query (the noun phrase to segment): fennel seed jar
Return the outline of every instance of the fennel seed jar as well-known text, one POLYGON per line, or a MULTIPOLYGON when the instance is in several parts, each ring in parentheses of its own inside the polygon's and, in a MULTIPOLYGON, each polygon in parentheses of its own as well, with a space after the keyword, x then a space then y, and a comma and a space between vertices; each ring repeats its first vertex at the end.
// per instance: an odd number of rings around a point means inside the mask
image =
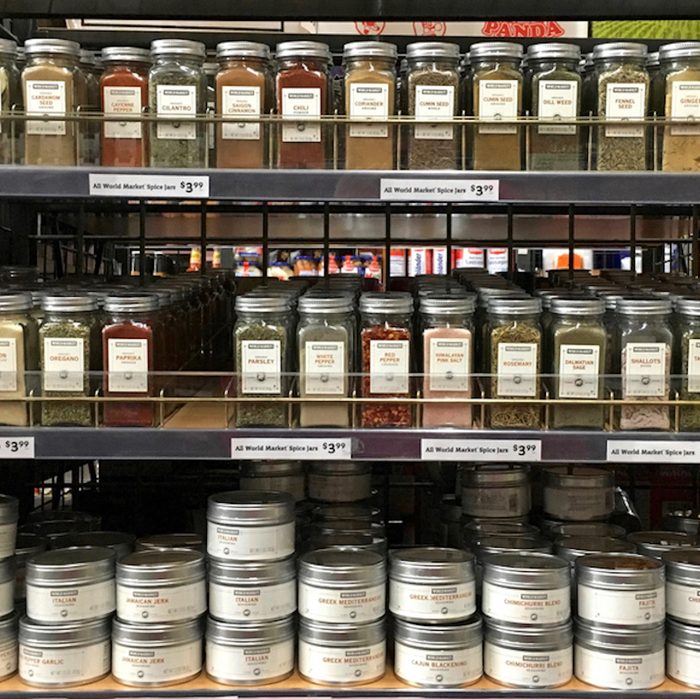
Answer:
POLYGON ((207 608, 204 558, 201 553, 188 550, 161 551, 153 550, 130 554, 117 563, 116 576, 116 605, 118 618, 125 622, 147 624, 145 623, 179 622, 198 617, 205 613, 207 608))
POLYGON ((665 618, 665 584, 664 567, 661 561, 636 554, 624 554, 612 553, 585 556, 576 560, 576 571, 578 606, 578 614, 581 619, 595 624, 638 627, 661 623, 665 618))
POLYGON ((390 558, 389 610, 396 616, 403 619, 424 623, 450 623, 467 620, 476 610, 474 555, 457 549, 426 547, 391 551, 390 558))
POLYGON ((666 648, 666 674, 675 681, 690 687, 700 688, 700 628, 696 626, 690 626, 669 619, 666 626, 667 639, 666 648))
POLYGON ((19 675, 22 681, 31 686, 51 688, 63 688, 87 684, 105 677, 110 671, 110 620, 106 618, 55 625, 45 625, 23 617, 19 624, 19 675))
POLYGON ((240 481, 239 485, 241 490, 268 491, 283 492, 291 494, 296 502, 304 501, 306 493, 304 469, 302 463, 297 461, 255 461, 241 463, 240 469, 240 481))
POLYGON ((122 684, 139 687, 162 687, 184 682, 198 675, 202 670, 203 631, 201 619, 195 619, 182 623, 143 624, 129 624, 115 618, 112 629, 112 673, 115 679, 122 684))
POLYGON ((0 619, 0 681, 6 679, 12 675, 17 671, 18 663, 18 616, 13 613, 0 619))
POLYGON ((555 626, 514 626, 487 619, 485 623, 484 650, 484 673, 494 681, 507 686, 526 688, 550 688, 562 686, 571 680, 573 672, 573 635, 571 622, 567 621, 555 626))
POLYGON ((154 535, 141 538, 136 541, 136 551, 149 550, 187 549, 204 553, 205 549, 203 538, 199 535, 194 533, 173 533, 169 534, 154 535))
POLYGON ((209 496, 207 511, 207 554, 216 559, 254 561, 286 558, 295 552, 295 510, 293 497, 286 493, 262 491, 231 491, 209 496))
POLYGON ((666 570, 666 609, 667 615, 685 624, 700 626, 700 548, 683 548, 666 552, 661 556, 666 570))
POLYGON ((210 559, 208 571, 209 589, 209 615, 218 620, 228 622, 266 622, 286 617, 296 612, 296 575, 294 557, 276 561, 247 562, 225 561, 210 559))
POLYGON ((543 504, 545 513, 557 520, 589 521, 606 519, 614 511, 614 472, 601 469, 586 467, 555 466, 544 469, 542 474, 543 490, 543 504))
POLYGON ((639 554, 660 560, 665 552, 680 548, 690 548, 695 546, 697 540, 696 536, 684 532, 662 531, 642 531, 629 534, 627 539, 635 545, 639 554))
POLYGON ((488 519, 504 519, 529 515, 531 502, 529 478, 527 469, 519 466, 489 465, 476 465, 472 468, 463 468, 462 473, 462 485, 461 498, 463 514, 468 517, 488 519))
POLYGON ((369 499, 372 493, 371 481, 372 469, 370 464, 360 462, 310 463, 308 474, 308 495, 311 500, 333 503, 340 502, 356 502, 369 499))
POLYGON ((305 553, 299 560, 298 611, 301 616, 315 621, 329 623, 365 623, 377 620, 384 616, 386 604, 386 565, 384 556, 375 552, 349 549, 323 549, 305 553))
POLYGON ((280 681, 290 676, 294 669, 294 617, 288 617, 279 620, 259 623, 247 623, 232 624, 221 622, 211 618, 207 619, 206 642, 206 671, 208 676, 218 683, 251 685, 268 684, 280 681))
POLYGON ((300 675, 314 684, 349 686, 371 683, 384 676, 386 667, 386 633, 384 619, 364 624, 324 624, 301 617, 299 621, 298 640, 298 670, 300 675))
POLYGON ((17 532, 18 512, 18 502, 17 498, 7 495, 0 495, 0 559, 8 558, 15 554, 17 532))
POLYGON ((479 616, 463 624, 445 626, 439 625, 426 626, 396 619, 393 626, 394 648, 394 672, 401 681, 407 684, 420 687, 435 688, 463 687, 475 683, 482 675, 483 670, 482 635, 482 622, 479 616))
POLYGON ((543 626, 562 623, 570 618, 570 570, 567 562, 551 554, 535 553, 512 553, 489 556, 483 563, 482 612, 486 617, 510 624, 534 624, 543 626))
POLYGON ((99 547, 74 547, 43 552, 28 560, 26 567, 26 587, 27 615, 35 622, 46 624, 58 624, 88 620, 108 616, 115 610, 115 553, 110 549, 99 547))
POLYGON ((660 623, 643 628, 618 627, 606 628, 578 619, 576 627, 575 658, 575 674, 578 679, 588 684, 608 689, 641 690, 654 688, 663 682, 665 674, 664 651, 664 624, 660 623))

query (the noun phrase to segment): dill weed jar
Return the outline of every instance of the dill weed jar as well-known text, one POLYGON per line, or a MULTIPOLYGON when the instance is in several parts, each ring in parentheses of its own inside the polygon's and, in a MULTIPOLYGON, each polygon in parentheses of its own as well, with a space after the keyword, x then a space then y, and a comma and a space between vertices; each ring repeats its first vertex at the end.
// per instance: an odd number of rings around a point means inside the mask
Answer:
POLYGON ((688 298, 681 298, 676 307, 676 318, 677 340, 679 344, 677 350, 680 355, 680 368, 681 382, 680 399, 686 401, 698 401, 698 405, 685 405, 680 408, 680 430, 685 431, 693 431, 700 430, 700 299, 688 298))

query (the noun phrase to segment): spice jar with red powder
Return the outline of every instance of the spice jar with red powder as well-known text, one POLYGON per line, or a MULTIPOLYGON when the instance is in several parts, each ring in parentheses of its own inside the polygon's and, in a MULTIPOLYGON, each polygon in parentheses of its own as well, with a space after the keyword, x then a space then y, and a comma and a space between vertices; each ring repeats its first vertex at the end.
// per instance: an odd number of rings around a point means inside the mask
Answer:
MULTIPOLYGON (((108 318, 102 332, 104 379, 104 396, 109 397, 121 396, 126 397, 152 396, 155 390, 153 377, 148 375, 155 370, 154 360, 158 338, 157 319, 158 297, 150 294, 108 295, 104 303, 104 311, 108 318)), ((112 401, 104 404, 103 419, 105 426, 154 426, 154 406, 152 402, 112 401)))
MULTIPOLYGON (((362 295, 360 301, 361 323, 361 346, 362 396, 366 398, 405 398, 410 396, 412 383, 410 379, 413 299, 407 292, 370 292, 362 295)), ((409 427, 412 423, 412 408, 410 404, 393 401, 362 404, 360 424, 364 427, 409 427)))

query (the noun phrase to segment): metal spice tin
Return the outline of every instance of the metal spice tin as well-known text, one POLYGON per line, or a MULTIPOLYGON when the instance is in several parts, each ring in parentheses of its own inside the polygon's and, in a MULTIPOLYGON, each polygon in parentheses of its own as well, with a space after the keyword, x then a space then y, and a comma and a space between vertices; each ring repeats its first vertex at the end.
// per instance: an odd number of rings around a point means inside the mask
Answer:
POLYGON ((136 551, 147 550, 188 549, 205 553, 205 548, 203 539, 200 535, 193 533, 173 533, 171 534, 163 534, 144 537, 136 541, 136 551))
POLYGON ((50 543, 50 548, 55 549, 74 547, 83 547, 88 546, 109 548, 115 551, 118 560, 131 553, 134 549, 135 536, 124 532, 110 531, 85 531, 68 533, 51 538, 50 543))
POLYGON ((372 470, 370 464, 359 462, 344 462, 328 463, 320 462, 310 464, 308 475, 308 495, 311 500, 334 503, 339 502, 355 502, 369 499, 372 493, 371 480, 372 470))
POLYGON ((575 572, 575 563, 577 559, 588 555, 600 553, 636 553, 636 547, 631 542, 610 537, 596 536, 573 536, 556 539, 554 546, 554 554, 570 563, 572 580, 575 572))
POLYGON ((255 461, 241 463, 240 490, 268 491, 283 492, 291 494, 296 503, 306 498, 306 490, 304 469, 301 462, 293 461, 255 461))
POLYGON ((4 617, 14 612, 15 606, 16 563, 14 558, 0 559, 0 617, 4 617))
POLYGON ((689 548, 696 545, 697 537, 693 535, 683 532, 663 531, 643 531, 629 534, 627 539, 636 545, 639 554, 654 558, 661 559, 663 554, 668 551, 679 548, 689 548))
POLYGON ((484 465, 461 469, 462 481, 461 502, 464 515, 470 517, 498 519, 523 516, 529 514, 531 503, 529 478, 527 469, 517 466, 512 467, 497 465, 484 465))
POLYGON ((595 536, 619 538, 624 538, 627 534, 626 530, 622 527, 618 525, 601 522, 567 522, 557 524, 552 527, 551 534, 555 537, 582 536, 595 536))
POLYGON ((543 489, 543 502, 544 512, 555 519, 579 521, 607 519, 614 509, 614 473, 601 469, 586 467, 555 466, 544 469, 542 473, 543 489))
POLYGON ((18 511, 18 499, 12 496, 6 495, 0 495, 0 559, 8 558, 14 555, 17 533, 18 511))
POLYGON ((667 639, 666 648, 666 674, 672 679, 684 685, 696 688, 700 687, 700 627, 685 624, 669 619, 666 626, 667 639))
POLYGON ((307 550, 314 550, 330 548, 354 548, 364 550, 377 552, 385 556, 388 549, 388 542, 386 536, 375 536, 369 532, 324 534, 318 533, 312 531, 309 539, 306 543, 307 550))
POLYGON ((12 613, 8 615, 0 618, 0 680, 4 680, 12 675, 17 671, 18 663, 18 618, 16 614, 12 613))
POLYGON ((665 552, 662 557, 666 572, 666 612, 668 616, 687 624, 700 626, 700 548, 683 548, 665 552))
POLYGON ((339 504, 320 504, 315 506, 311 513, 313 519, 319 521, 351 520, 369 523, 383 524, 382 514, 380 508, 368 504, 360 503, 355 503, 347 504, 341 503, 339 504))
POLYGON ((533 525, 518 521, 504 520, 473 520, 465 524, 462 530, 462 543, 464 548, 471 549, 473 542, 486 536, 495 535, 533 535, 537 536, 539 532, 538 528, 533 525))

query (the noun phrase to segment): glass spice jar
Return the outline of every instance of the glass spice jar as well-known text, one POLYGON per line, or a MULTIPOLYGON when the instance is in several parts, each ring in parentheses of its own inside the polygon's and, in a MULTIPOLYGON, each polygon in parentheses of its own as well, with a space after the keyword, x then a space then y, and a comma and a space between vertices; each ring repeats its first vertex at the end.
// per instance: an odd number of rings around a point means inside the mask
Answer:
POLYGON ((205 45, 199 42, 177 39, 160 39, 151 43, 151 52, 154 63, 148 75, 149 111, 159 119, 151 123, 150 134, 150 167, 180 168, 207 167, 206 126, 203 120, 196 120, 197 115, 204 115, 206 111, 207 81, 203 69, 206 52, 205 45))
MULTIPOLYGON (((16 61, 17 43, 6 39, 0 39, 0 111, 5 115, 10 114, 13 108, 22 108, 22 99, 20 85, 20 75, 16 61)), ((18 133, 21 123, 16 121, 13 126, 12 122, 3 119, 0 123, 0 164, 12 164, 18 161, 18 155, 16 151, 18 133)))
MULTIPOLYGON (((81 48, 79 66, 80 79, 78 83, 78 104, 81 115, 93 116, 100 110, 100 99, 99 70, 95 53, 81 48)), ((78 122, 80 147, 79 156, 79 164, 84 165, 98 164, 100 160, 99 152, 100 148, 100 123, 90 119, 82 119, 78 122)))
POLYGON ((681 385, 680 398, 684 401, 698 401, 697 405, 682 406, 680 414, 680 431, 695 431, 700 430, 700 298, 682 298, 678 301, 676 322, 677 328, 677 335, 681 360, 680 365, 681 385))
MULTIPOLYGON (((371 398, 386 397, 409 397, 411 390, 410 382, 413 298, 407 292, 367 292, 360 297, 361 329, 361 346, 362 396, 371 398)), ((387 427, 391 426, 408 427, 412 425, 412 409, 410 404, 394 402, 363 404, 361 410, 361 426, 366 427, 387 427)))

